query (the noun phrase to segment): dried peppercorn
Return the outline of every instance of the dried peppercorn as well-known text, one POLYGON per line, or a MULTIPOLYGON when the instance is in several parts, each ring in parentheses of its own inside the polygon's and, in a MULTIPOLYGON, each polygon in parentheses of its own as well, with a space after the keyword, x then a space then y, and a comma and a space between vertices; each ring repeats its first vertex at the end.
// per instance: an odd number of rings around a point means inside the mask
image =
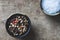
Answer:
POLYGON ((8 19, 7 19, 6 23, 6 27, 7 31, 10 35, 14 37, 18 37, 21 38, 27 35, 29 33, 31 25, 30 19, 25 15, 19 14, 15 14, 13 15, 8 19), (23 36, 23 35, 24 35, 24 36, 23 36))

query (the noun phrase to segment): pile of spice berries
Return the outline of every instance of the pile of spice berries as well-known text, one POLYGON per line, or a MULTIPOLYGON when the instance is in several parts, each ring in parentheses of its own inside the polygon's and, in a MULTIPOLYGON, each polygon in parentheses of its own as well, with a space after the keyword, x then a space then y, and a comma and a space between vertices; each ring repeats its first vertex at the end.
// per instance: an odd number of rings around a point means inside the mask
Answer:
POLYGON ((18 35, 22 35, 23 34, 27 31, 28 27, 28 21, 26 17, 22 16, 17 16, 17 17, 11 20, 8 30, 13 33, 14 36, 18 35))

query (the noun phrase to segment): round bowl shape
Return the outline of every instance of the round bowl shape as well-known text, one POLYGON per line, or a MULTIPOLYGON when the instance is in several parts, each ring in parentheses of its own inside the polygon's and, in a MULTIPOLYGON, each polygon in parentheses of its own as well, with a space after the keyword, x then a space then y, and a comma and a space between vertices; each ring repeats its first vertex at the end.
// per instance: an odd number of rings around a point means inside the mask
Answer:
POLYGON ((13 37, 20 38, 24 38, 30 31, 31 26, 31 22, 28 16, 21 14, 15 14, 11 16, 7 19, 6 24, 6 29, 9 35, 11 35, 13 37), (8 30, 9 26, 10 23, 12 19, 16 17, 17 16, 23 16, 27 18, 28 22, 28 26, 27 30, 24 34, 20 35, 18 35, 14 36, 13 33, 8 30))
POLYGON ((60 0, 41 0, 41 4, 40 5, 45 14, 52 16, 58 15, 60 11, 60 0))

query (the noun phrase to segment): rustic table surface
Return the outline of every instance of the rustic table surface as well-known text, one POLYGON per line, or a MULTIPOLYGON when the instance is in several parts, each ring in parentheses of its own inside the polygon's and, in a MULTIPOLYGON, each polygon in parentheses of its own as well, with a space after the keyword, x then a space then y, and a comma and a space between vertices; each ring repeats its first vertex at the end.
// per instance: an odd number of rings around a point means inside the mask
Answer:
POLYGON ((6 32, 5 25, 6 20, 13 14, 19 13, 22 14, 26 15, 30 18, 32 26, 31 31, 29 35, 22 40, 59 40, 60 40, 60 15, 59 15, 55 17, 51 17, 44 14, 40 7, 40 1, 42 0, 0 0, 0 40, 20 40, 22 39, 19 39, 12 37, 6 32))

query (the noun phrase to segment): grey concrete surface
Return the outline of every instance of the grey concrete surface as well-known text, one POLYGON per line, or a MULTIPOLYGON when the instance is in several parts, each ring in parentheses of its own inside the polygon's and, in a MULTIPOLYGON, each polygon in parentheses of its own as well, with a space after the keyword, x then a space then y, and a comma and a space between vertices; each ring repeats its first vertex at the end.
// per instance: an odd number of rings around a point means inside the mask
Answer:
POLYGON ((0 0, 0 40, 21 40, 21 39, 14 38, 9 35, 6 31, 5 26, 6 19, 10 17, 13 13, 14 14, 18 13, 26 15, 30 18, 32 25, 31 31, 29 35, 25 38, 23 40, 60 40, 60 15, 56 16, 57 17, 52 17, 45 15, 42 11, 40 7, 40 0, 0 0))

